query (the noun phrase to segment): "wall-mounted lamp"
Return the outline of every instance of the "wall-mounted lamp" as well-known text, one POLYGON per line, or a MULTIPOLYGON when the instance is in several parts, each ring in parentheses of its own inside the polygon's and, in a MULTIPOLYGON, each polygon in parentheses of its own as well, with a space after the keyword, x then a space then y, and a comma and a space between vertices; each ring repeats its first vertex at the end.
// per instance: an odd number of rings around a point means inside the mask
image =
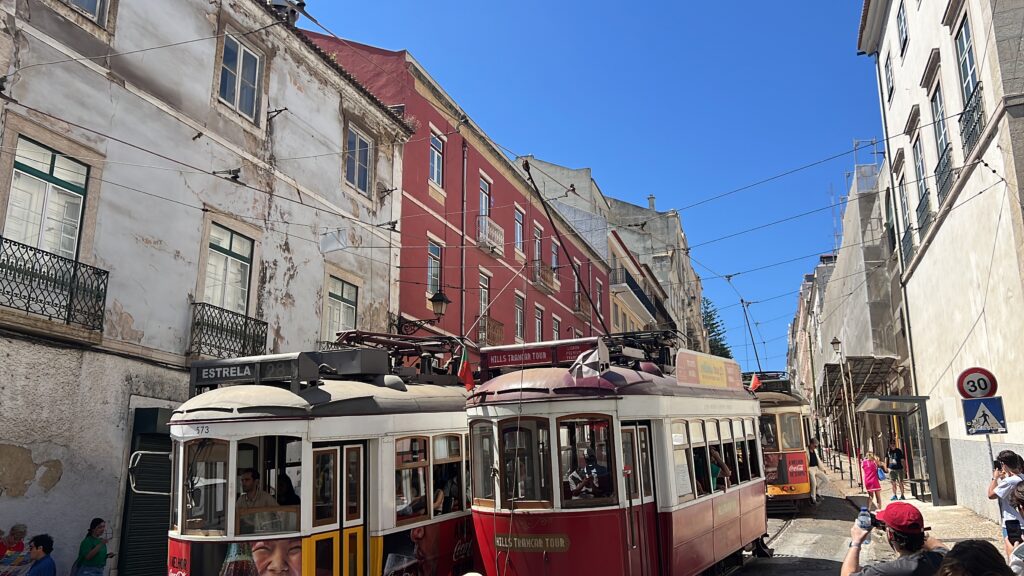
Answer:
POLYGON ((411 335, 424 326, 436 324, 446 313, 447 305, 451 303, 450 299, 440 289, 433 294, 429 300, 435 318, 431 318, 413 321, 405 318, 399 315, 396 321, 396 326, 398 333, 405 335, 411 335))

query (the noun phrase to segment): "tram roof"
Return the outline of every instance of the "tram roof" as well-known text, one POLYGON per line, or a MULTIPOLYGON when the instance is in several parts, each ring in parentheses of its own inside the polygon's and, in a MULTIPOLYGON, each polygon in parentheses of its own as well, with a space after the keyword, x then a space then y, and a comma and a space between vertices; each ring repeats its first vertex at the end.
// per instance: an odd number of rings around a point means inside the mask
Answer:
POLYGON ((393 387, 358 381, 329 380, 320 385, 308 387, 297 394, 285 388, 263 385, 230 386, 211 390, 188 400, 174 411, 170 423, 203 420, 236 419, 293 418, 418 413, 459 412, 464 410, 468 393, 461 387, 421 384, 412 384, 393 387))
POLYGON ((731 387, 681 385, 675 378, 663 376, 652 363, 643 363, 643 371, 613 365, 596 376, 578 377, 564 368, 531 368, 499 375, 473 390, 467 404, 471 406, 490 404, 568 400, 622 396, 658 396, 738 399, 752 400, 752 394, 743 388, 731 387))

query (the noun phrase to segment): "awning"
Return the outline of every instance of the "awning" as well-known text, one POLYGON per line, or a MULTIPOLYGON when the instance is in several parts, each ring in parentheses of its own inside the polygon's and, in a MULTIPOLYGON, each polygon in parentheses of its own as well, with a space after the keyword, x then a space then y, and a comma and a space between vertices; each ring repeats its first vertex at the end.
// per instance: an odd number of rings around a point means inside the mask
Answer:
POLYGON ((930 398, 927 396, 872 396, 864 398, 857 406, 856 413, 888 415, 904 416, 912 414, 920 409, 920 407, 930 398))
MULTIPOLYGON (((898 363, 898 358, 891 356, 847 356, 845 367, 848 373, 850 387, 853 396, 852 401, 855 405, 867 397, 878 393, 883 384, 887 383, 894 368, 898 363)), ((844 399, 842 374, 838 363, 825 363, 824 368, 828 403, 835 405, 841 405, 844 399)))

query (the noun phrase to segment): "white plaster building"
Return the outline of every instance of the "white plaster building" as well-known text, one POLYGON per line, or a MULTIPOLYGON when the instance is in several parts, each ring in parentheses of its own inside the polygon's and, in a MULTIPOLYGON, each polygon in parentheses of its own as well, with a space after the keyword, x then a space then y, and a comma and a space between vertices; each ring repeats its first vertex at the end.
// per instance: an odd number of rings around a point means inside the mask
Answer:
POLYGON ((129 494, 126 469, 131 451, 168 445, 165 410, 186 399, 190 358, 310 350, 342 329, 386 330, 389 309, 396 308, 398 243, 387 223, 400 219, 402 146, 412 129, 263 1, 2 0, 0 68, 7 74, 0 114, 0 523, 27 522, 30 533, 53 534, 60 571, 67 571, 91 517, 104 517, 113 528, 114 574, 154 574, 166 569, 166 516, 160 499, 129 494))
POLYGON ((897 233, 900 249, 899 285, 903 292, 903 323, 908 327, 914 395, 928 396, 928 431, 934 440, 941 478, 938 499, 957 502, 989 516, 996 514, 984 491, 991 466, 983 438, 966 436, 963 411, 955 387, 957 375, 967 367, 982 365, 996 374, 1007 413, 1009 434, 994 436, 995 449, 1024 450, 1024 392, 1016 384, 1024 378, 1024 357, 1019 346, 1024 339, 1024 299, 1021 269, 1024 235, 1018 184, 1024 165, 1024 122, 1024 61, 1021 57, 1024 3, 1017 1, 992 3, 981 0, 920 1, 916 0, 865 0, 858 38, 858 50, 875 58, 881 111, 887 144, 884 169, 894 184, 886 192, 886 220, 897 233))

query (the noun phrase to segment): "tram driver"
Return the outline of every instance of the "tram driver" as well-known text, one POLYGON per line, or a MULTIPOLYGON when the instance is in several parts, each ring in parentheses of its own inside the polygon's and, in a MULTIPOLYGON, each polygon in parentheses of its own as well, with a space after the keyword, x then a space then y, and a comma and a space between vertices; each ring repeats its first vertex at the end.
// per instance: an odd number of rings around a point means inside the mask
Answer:
POLYGON ((567 477, 571 493, 573 499, 581 499, 610 496, 612 492, 611 480, 606 467, 599 464, 592 448, 585 448, 584 453, 585 465, 574 470, 567 477))

